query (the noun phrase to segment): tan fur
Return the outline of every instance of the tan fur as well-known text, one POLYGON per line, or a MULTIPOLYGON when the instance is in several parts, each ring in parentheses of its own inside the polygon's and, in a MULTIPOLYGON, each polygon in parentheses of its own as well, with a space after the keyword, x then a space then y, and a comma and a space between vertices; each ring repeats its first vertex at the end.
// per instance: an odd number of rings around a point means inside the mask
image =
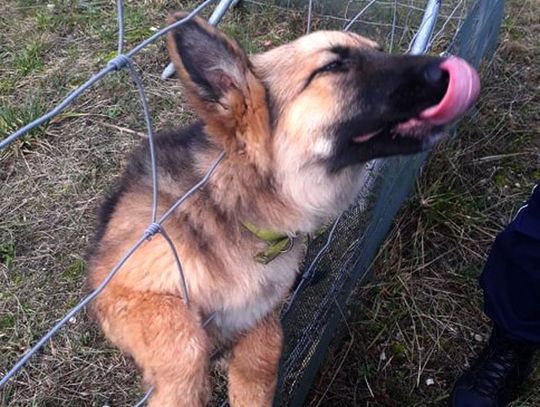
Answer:
MULTIPOLYGON (((256 71, 260 77, 264 77, 267 81, 272 83, 280 106, 287 107, 298 94, 306 77, 316 68, 325 64, 333 58, 332 53, 327 50, 335 45, 348 46, 364 48, 378 48, 377 43, 353 33, 330 31, 319 31, 300 38, 293 42, 281 46, 259 55, 255 55, 252 60, 256 71)), ((321 106, 328 107, 329 105, 314 99, 321 106)), ((328 97, 334 98, 336 94, 327 94, 328 97)), ((340 103, 335 107, 341 107, 340 103)))
MULTIPOLYGON (((198 18, 196 24, 229 44, 239 62, 223 80, 226 91, 219 101, 211 103, 201 97, 200 91, 186 70, 170 33, 168 45, 190 103, 205 124, 205 131, 213 141, 203 149, 189 151, 196 166, 178 179, 171 175, 160 174, 159 214, 163 214, 175 200, 201 177, 223 148, 227 155, 203 190, 189 199, 164 225, 178 252, 186 277, 191 304, 188 309, 181 298, 180 280, 170 248, 159 234, 144 242, 125 264, 96 301, 93 308, 106 335, 121 349, 132 356, 143 371, 145 381, 156 388, 149 402, 150 407, 204 406, 208 400, 208 375, 209 353, 216 347, 231 346, 233 353, 229 370, 229 396, 232 407, 270 406, 275 388, 277 368, 282 346, 281 328, 273 312, 289 291, 295 280, 304 251, 300 234, 313 232, 351 203, 360 186, 360 166, 331 177, 315 164, 314 157, 326 152, 323 128, 345 109, 337 94, 321 83, 298 97, 298 93, 309 72, 329 58, 327 48, 335 43, 359 47, 376 47, 374 43, 355 35, 332 32, 319 32, 249 60, 235 42, 198 18), (296 236, 293 248, 267 265, 262 265, 252 258, 267 246, 241 226, 245 222, 296 236), (265 78, 276 91, 280 119, 271 132, 265 88, 259 78, 265 78), (205 330, 202 322, 215 311, 216 317, 205 330)), ((151 184, 148 176, 143 176, 121 195, 89 264, 89 286, 94 289, 142 234, 151 220, 151 184)), ((183 17, 177 13, 168 22, 183 17)))
POLYGON ((271 404, 277 382, 276 373, 281 353, 283 337, 280 324, 276 316, 272 315, 267 317, 251 330, 240 337, 234 347, 229 369, 229 395, 232 406, 250 407, 267 406, 271 404))

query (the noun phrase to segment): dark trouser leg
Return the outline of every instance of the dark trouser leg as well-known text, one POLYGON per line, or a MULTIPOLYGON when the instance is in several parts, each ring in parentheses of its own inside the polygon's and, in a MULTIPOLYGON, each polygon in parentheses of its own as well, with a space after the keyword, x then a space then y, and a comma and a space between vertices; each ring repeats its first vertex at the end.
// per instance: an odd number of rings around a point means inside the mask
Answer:
POLYGON ((540 347, 540 186, 534 192, 528 203, 502 233, 498 235, 492 247, 480 281, 481 286, 484 291, 485 312, 493 321, 503 335, 515 340, 532 344, 540 347))
POLYGON ((534 350, 540 347, 540 187, 535 190, 527 206, 522 208, 514 220, 497 237, 492 247, 480 281, 484 292, 485 312, 493 320, 495 328, 488 344, 471 366, 456 382, 450 398, 450 407, 499 407, 504 406, 517 395, 517 391, 529 374, 534 350))

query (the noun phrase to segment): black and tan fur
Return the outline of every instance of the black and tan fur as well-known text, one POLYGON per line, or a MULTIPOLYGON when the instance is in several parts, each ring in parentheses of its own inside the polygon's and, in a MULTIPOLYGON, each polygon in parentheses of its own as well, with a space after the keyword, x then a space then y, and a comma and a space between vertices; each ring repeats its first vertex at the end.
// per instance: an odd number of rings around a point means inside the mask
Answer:
MULTIPOLYGON (((392 127, 438 101, 445 92, 444 74, 438 83, 426 84, 421 69, 440 60, 426 57, 387 56, 376 43, 354 34, 338 32, 317 32, 263 54, 248 58, 238 44, 197 17, 169 33, 168 47, 189 102, 200 119, 189 127, 159 134, 156 139, 159 186, 159 214, 163 214, 184 192, 202 178, 214 159, 225 149, 226 155, 206 186, 184 203, 164 225, 181 258, 192 304, 188 310, 181 297, 180 280, 170 248, 159 234, 144 243, 124 265, 92 307, 107 337, 132 357, 141 368, 146 382, 155 387, 149 406, 205 406, 209 392, 208 373, 210 352, 217 346, 229 345, 233 352, 229 362, 229 397, 232 406, 269 406, 272 401, 282 343, 281 329, 274 312, 294 283, 304 251, 300 236, 311 233, 350 205, 360 189, 364 162, 373 158, 419 152, 432 143, 429 134, 395 135, 392 127), (295 237, 294 247, 266 265, 254 261, 254 255, 268 245, 242 227, 245 222, 295 237), (364 143, 352 143, 353 136, 376 131, 382 133, 364 143), (205 330, 201 325, 203 320, 214 312, 216 316, 205 330)), ((145 230, 151 218, 151 180, 148 147, 143 143, 133 154, 115 193, 104 205, 96 245, 90 257, 88 282, 94 289, 145 230)), ((182 18, 178 13, 169 22, 182 18)))

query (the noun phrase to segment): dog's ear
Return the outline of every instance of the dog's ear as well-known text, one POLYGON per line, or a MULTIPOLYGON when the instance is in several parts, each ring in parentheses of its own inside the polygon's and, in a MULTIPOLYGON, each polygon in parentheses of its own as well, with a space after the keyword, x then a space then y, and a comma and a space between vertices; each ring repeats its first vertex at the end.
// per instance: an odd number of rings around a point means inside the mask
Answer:
MULTIPOLYGON (((238 89, 245 80, 245 72, 247 68, 247 59, 244 52, 234 40, 228 38, 215 28, 200 18, 196 17, 169 32, 168 39, 169 52, 183 83, 201 99, 208 103, 218 103, 223 99, 222 104, 227 102, 225 95, 232 90, 238 89)), ((176 13, 168 18, 169 25, 187 16, 185 13, 176 13)))
MULTIPOLYGON (((186 93, 189 102, 203 120, 211 136, 219 138, 224 144, 232 149, 244 149, 247 144, 252 144, 254 140, 248 141, 246 137, 260 138, 269 134, 269 120, 266 106, 265 89, 251 70, 251 63, 239 44, 200 18, 196 17, 168 32, 168 49, 186 93)), ((171 24, 185 17, 185 13, 177 13, 169 17, 168 23, 171 24)))

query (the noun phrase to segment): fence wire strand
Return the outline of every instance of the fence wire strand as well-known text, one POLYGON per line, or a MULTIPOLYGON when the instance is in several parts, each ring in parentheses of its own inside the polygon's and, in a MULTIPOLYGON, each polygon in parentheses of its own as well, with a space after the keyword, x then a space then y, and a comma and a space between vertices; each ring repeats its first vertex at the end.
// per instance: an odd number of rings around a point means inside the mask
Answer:
POLYGON ((309 0, 308 7, 307 25, 306 30, 306 34, 310 33, 311 31, 312 18, 313 6, 313 0, 309 0))
POLYGON ((152 124, 151 116, 142 80, 131 60, 128 57, 126 65, 131 75, 131 77, 137 89, 142 106, 144 120, 146 125, 150 156, 151 166, 152 192, 152 205, 151 222, 155 223, 157 218, 158 196, 158 189, 157 168, 155 148, 155 143, 152 124))
MULTIPOLYGON (((97 82, 110 73, 123 67, 127 63, 121 54, 112 60, 100 71, 89 79, 82 85, 68 95, 65 99, 49 112, 21 128, 0 142, 0 148, 1 150, 33 129, 43 124, 63 111, 68 106, 72 103, 82 94, 97 82)), ((157 40, 171 30, 185 23, 201 12, 203 9, 217 0, 206 0, 184 18, 160 30, 127 53, 124 57, 132 58, 136 55, 143 49, 157 40)))
POLYGON ((371 0, 370 2, 355 15, 343 28, 344 31, 348 31, 361 16, 378 0, 371 0))
POLYGON ((124 33, 124 29, 123 8, 123 0, 117 0, 116 5, 117 5, 117 9, 118 31, 118 43, 117 52, 119 56, 123 53, 124 33))

